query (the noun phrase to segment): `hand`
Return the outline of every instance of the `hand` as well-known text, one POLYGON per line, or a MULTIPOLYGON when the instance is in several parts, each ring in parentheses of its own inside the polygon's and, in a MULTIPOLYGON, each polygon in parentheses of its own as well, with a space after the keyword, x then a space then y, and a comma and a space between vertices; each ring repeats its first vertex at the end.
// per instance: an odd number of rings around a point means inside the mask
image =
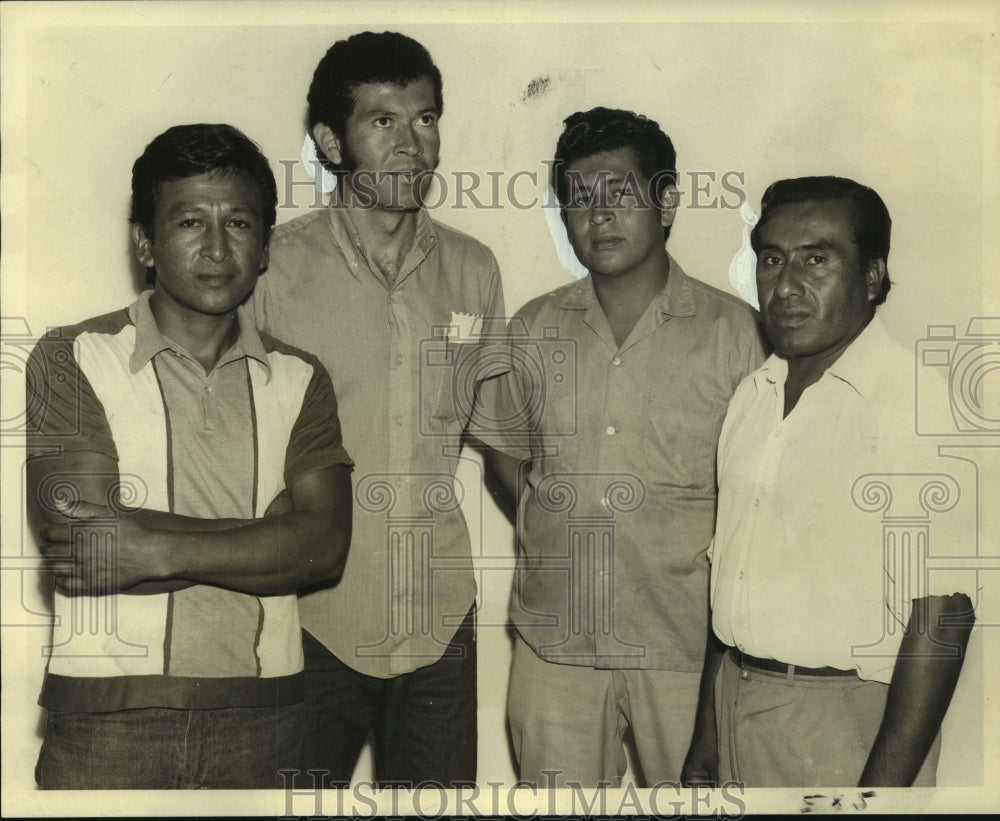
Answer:
POLYGON ((718 758, 717 741, 713 733, 700 732, 696 729, 695 733, 681 772, 681 783, 688 788, 697 785, 706 785, 714 787, 718 785, 718 758))
POLYGON ((58 503, 59 511, 67 520, 63 523, 45 525, 41 531, 43 539, 40 550, 59 590, 68 595, 106 595, 156 577, 154 570, 156 554, 151 531, 126 512, 120 514, 105 506, 86 502, 78 502, 71 504, 58 503))

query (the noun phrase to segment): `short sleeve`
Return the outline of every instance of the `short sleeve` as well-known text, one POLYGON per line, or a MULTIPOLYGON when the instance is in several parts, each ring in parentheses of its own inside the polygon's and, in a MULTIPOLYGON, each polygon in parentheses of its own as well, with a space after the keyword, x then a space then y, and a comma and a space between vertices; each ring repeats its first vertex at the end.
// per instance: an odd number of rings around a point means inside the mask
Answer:
POLYGON ((305 393, 300 413, 292 429, 287 447, 284 473, 286 486, 291 486, 295 480, 306 473, 340 464, 353 468, 353 462, 343 445, 337 402, 332 383, 326 370, 317 360, 313 359, 313 374, 305 393))
POLYGON ((28 458, 78 451, 88 451, 102 454, 117 461, 118 455, 105 409, 79 364, 72 339, 65 338, 60 330, 54 330, 38 342, 29 358, 26 375, 26 441, 28 458))
POLYGON ((532 406, 531 399, 535 392, 531 390, 530 372, 541 372, 538 368, 528 368, 529 373, 525 373, 523 352, 516 353, 509 338, 503 348, 504 366, 501 373, 482 382, 479 386, 475 406, 469 426, 469 432, 486 445, 513 457, 523 459, 531 458, 531 441, 538 427, 537 409, 532 406))

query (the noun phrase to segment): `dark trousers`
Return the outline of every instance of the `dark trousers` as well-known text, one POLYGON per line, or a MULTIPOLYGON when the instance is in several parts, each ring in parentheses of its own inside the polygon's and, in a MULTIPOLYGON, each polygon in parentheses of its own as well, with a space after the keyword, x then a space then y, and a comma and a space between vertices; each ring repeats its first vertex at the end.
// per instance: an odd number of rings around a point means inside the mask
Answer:
POLYGON ((295 780, 296 789, 308 789, 321 783, 329 787, 347 786, 370 730, 374 731, 376 780, 380 786, 414 787, 424 782, 446 787, 475 782, 477 761, 476 651, 474 610, 470 610, 443 657, 434 663, 393 678, 383 679, 365 675, 347 666, 307 632, 303 631, 305 662, 307 722, 305 770, 316 770, 315 781, 305 772, 295 780))
POLYGON ((78 713, 48 712, 46 729, 35 777, 42 789, 279 789, 286 783, 279 771, 298 768, 302 759, 303 711, 301 704, 278 707, 229 708, 196 710, 148 708, 101 713, 78 713))

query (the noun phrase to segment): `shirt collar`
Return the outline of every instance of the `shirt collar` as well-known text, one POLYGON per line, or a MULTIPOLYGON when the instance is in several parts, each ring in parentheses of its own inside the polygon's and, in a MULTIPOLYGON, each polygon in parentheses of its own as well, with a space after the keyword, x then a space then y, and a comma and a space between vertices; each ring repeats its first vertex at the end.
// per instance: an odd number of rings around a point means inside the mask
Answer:
MULTIPOLYGON (((352 274, 357 278, 362 265, 382 277, 375 267, 370 263, 359 233, 350 216, 351 208, 334 204, 327 208, 329 223, 334 238, 348 262, 352 274)), ((413 245, 407 253, 396 281, 397 285, 421 263, 437 242, 436 226, 425 210, 421 208, 416 211, 416 221, 414 241, 413 245)))
MULTIPOLYGON (((149 304, 153 291, 149 290, 142 293, 128 309, 129 315, 136 329, 135 343, 129 364, 131 373, 138 373, 157 354, 165 350, 173 350, 187 354, 181 346, 161 333, 149 304)), ((270 378, 270 364, 251 311, 245 302, 237 308, 237 320, 239 328, 239 339, 224 355, 220 362, 249 357, 259 361, 264 367, 270 378)))
MULTIPOLYGON (((892 340, 880 317, 877 313, 869 323, 840 356, 824 373, 841 380, 852 386, 862 396, 869 395, 876 387, 880 380, 880 353, 893 344, 892 340)), ((765 382, 783 385, 787 377, 788 369, 788 361, 773 353, 760 369, 753 375, 757 389, 762 389, 765 382)))
POLYGON ((892 346, 893 342, 880 317, 876 314, 862 331, 834 363, 827 369, 827 373, 848 383, 862 396, 867 396, 874 392, 882 377, 882 353, 892 346))
MULTIPOLYGON (((654 298, 660 315, 666 317, 683 317, 696 315, 694 292, 689 278, 673 257, 668 252, 669 272, 666 285, 654 298)), ((582 279, 573 287, 567 290, 559 305, 561 309, 587 309, 597 301, 592 276, 588 275, 582 279)))

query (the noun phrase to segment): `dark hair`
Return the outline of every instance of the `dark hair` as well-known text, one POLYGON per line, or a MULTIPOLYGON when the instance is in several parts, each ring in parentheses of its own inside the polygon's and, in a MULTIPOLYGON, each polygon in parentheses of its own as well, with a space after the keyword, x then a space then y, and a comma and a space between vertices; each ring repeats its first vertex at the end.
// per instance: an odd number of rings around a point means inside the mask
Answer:
MULTIPOLYGON (((639 172, 653 184, 652 198, 657 207, 662 207, 662 195, 665 188, 677 183, 676 153, 671 140, 661 129, 657 122, 630 111, 597 107, 585 112, 577 112, 564 119, 564 129, 558 140, 552 172, 552 184, 561 205, 565 207, 569 200, 566 168, 574 162, 603 152, 626 148, 632 150, 639 172)), ((666 226, 664 232, 665 240, 669 235, 671 226, 666 226)))
POLYGON ((260 193, 264 224, 270 229, 276 223, 277 192, 275 179, 267 160, 255 143, 234 127, 224 124, 191 124, 171 127, 153 140, 133 165, 130 222, 141 226, 151 239, 159 183, 200 175, 207 172, 246 173, 253 179, 260 193))
MULTIPOLYGON (((863 264, 880 258, 886 265, 890 247, 891 220, 887 207, 879 195, 872 189, 850 179, 833 176, 814 176, 782 180, 772 183, 763 195, 759 220, 751 232, 751 245, 755 253, 759 250, 760 231, 775 210, 782 206, 808 202, 845 201, 851 206, 852 231, 863 264)), ((875 305, 883 304, 892 285, 887 268, 881 288, 873 301, 875 305)))
MULTIPOLYGON (((354 109, 356 90, 360 85, 370 83, 389 83, 402 88, 424 77, 430 78, 433 88, 435 105, 439 115, 443 112, 442 78, 427 49, 414 39, 395 32, 363 32, 334 43, 316 67, 308 93, 308 127, 310 136, 318 123, 324 124, 343 139, 347 121, 354 109)), ((331 170, 339 170, 317 146, 317 154, 324 166, 331 170)))

